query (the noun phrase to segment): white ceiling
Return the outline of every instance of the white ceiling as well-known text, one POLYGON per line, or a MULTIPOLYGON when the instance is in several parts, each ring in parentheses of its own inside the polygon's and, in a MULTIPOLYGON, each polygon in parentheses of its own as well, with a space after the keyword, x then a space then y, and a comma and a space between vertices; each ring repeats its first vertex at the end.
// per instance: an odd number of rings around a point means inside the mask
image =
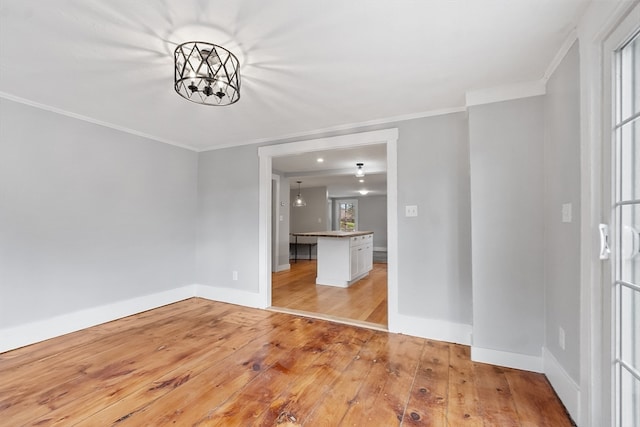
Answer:
POLYGON ((358 191, 363 190, 368 191, 367 196, 386 195, 386 170, 386 144, 376 144, 346 149, 319 151, 288 156, 276 157, 272 159, 272 169, 285 175, 289 180, 292 189, 298 189, 297 181, 301 180, 300 189, 326 186, 329 197, 363 197, 358 191), (365 174, 361 183, 359 178, 355 178, 356 163, 363 163, 365 174), (322 162, 317 161, 322 158, 322 162))
POLYGON ((199 150, 252 143, 425 113, 465 107, 465 92, 540 80, 589 2, 585 0, 241 0, 0 0, 0 96, 21 100, 167 142, 199 150), (201 106, 184 100, 173 91, 173 50, 177 44, 191 40, 204 40, 228 47, 240 58, 242 78, 241 100, 235 105, 224 107, 201 106))

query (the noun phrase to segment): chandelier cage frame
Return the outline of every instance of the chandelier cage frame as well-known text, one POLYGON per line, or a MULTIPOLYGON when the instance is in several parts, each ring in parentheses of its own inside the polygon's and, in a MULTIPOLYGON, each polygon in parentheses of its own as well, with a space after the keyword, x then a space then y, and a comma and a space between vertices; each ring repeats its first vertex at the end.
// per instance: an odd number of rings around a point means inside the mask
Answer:
POLYGON ((232 105, 240 99, 240 65, 236 56, 225 48, 211 43, 198 41, 190 41, 178 45, 174 52, 174 89, 179 95, 188 100, 199 104, 217 106, 232 105))

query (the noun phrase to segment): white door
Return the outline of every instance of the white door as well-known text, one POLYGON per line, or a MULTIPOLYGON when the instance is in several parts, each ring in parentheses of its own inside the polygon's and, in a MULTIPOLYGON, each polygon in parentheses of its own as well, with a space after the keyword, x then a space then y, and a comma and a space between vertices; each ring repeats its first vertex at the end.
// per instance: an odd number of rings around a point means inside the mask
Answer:
POLYGON ((612 92, 612 143, 614 159, 611 176, 612 180, 613 206, 611 222, 612 227, 613 315, 612 321, 613 337, 613 410, 615 418, 615 425, 619 427, 640 426, 640 151, 640 26, 636 20, 631 31, 625 30, 622 39, 613 52, 614 85, 612 92))

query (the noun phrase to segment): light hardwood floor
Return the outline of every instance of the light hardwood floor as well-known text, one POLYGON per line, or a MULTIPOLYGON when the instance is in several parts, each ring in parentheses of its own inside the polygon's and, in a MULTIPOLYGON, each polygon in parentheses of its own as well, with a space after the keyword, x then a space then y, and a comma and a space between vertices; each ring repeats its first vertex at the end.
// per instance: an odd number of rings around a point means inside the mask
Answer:
POLYGON ((77 426, 274 426, 278 425, 333 426, 571 426, 571 421, 543 375, 471 362, 468 347, 301 317, 242 307, 194 298, 9 352, 0 355, 0 425, 77 426))
POLYGON ((373 269, 368 276, 355 283, 348 288, 342 288, 315 284, 316 274, 316 260, 299 260, 295 263, 291 263, 291 269, 272 274, 272 306, 301 312, 325 315, 330 318, 353 320, 363 324, 369 323, 375 326, 387 327, 387 263, 373 263, 373 269))

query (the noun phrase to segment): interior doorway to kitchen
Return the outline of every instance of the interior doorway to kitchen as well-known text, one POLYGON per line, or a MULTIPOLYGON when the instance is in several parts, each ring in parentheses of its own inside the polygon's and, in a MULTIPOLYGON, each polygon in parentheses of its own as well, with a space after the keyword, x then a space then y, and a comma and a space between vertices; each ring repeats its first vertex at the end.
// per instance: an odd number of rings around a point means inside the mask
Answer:
MULTIPOLYGON (((363 324, 370 327, 391 328, 397 314, 397 189, 396 151, 397 129, 362 133, 329 138, 263 147, 259 149, 261 172, 261 214, 266 221, 261 221, 260 239, 261 259, 260 295, 265 307, 269 307, 300 312, 317 317, 363 324), (280 157, 338 150, 344 150, 382 144, 386 154, 386 247, 388 263, 375 263, 373 269, 367 277, 347 288, 337 288, 315 284, 316 261, 313 256, 303 260, 301 255, 297 260, 290 263, 290 269, 271 274, 271 230, 267 230, 271 224, 271 173, 280 173, 272 167, 274 161, 280 157), (297 294, 286 303, 287 296, 291 297, 293 293, 297 294), (298 308, 283 307, 292 304, 298 308)), ((285 208, 289 209, 289 202, 285 208)))

